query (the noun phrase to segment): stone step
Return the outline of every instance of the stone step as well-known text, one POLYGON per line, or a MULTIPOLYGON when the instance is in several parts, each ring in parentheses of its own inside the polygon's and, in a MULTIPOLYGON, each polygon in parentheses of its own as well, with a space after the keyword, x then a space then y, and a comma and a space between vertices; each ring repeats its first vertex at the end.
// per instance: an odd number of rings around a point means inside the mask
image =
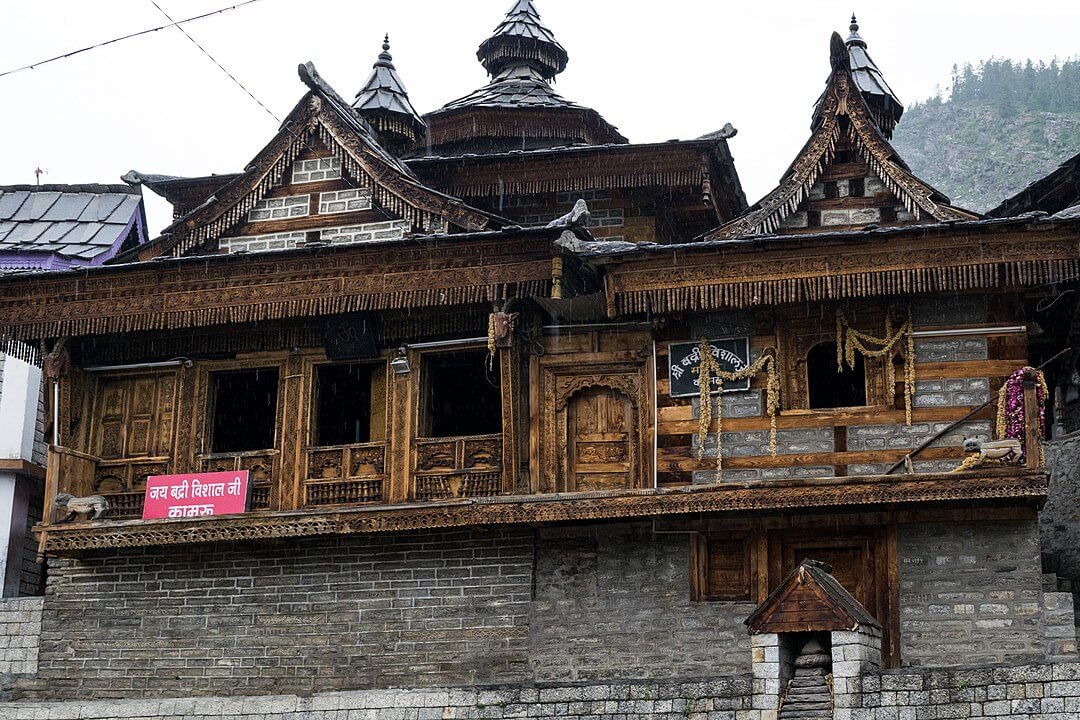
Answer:
POLYGON ((794 710, 826 710, 831 709, 832 704, 829 700, 813 702, 793 701, 790 700, 785 703, 784 707, 794 710))
POLYGON ((808 702, 821 701, 828 702, 832 701, 832 697, 826 688, 822 688, 815 690, 808 690, 796 692, 789 691, 786 696, 789 701, 808 702))
POLYGON ((785 708, 781 712, 779 716, 779 720, 832 720, 832 711, 828 710, 824 711, 820 710, 805 711, 795 710, 789 711, 785 708))

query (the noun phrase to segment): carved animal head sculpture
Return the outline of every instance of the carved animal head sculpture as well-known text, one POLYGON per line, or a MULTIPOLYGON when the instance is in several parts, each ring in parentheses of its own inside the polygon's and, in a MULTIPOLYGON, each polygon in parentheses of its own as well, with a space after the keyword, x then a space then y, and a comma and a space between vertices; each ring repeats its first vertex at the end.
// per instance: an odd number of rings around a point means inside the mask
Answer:
POLYGON ((82 497, 76 497, 67 493, 58 493, 54 499, 54 505, 57 510, 66 512, 65 516, 57 520, 57 523, 72 522, 76 517, 89 515, 89 520, 98 520, 109 510, 109 503, 103 496, 93 495, 82 497))
POLYGON ((497 348, 504 349, 510 348, 512 345, 513 332, 516 321, 520 314, 516 312, 515 313, 493 312, 494 341, 497 348))

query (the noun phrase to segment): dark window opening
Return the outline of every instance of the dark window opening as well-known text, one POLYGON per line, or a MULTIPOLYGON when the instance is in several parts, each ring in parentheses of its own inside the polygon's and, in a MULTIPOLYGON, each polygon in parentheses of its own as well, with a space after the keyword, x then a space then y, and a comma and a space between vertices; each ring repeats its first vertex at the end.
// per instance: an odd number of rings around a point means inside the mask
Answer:
POLYGON ((849 196, 856 197, 861 197, 865 196, 865 183, 863 178, 855 178, 849 180, 849 196))
POLYGON ((424 384, 422 416, 425 420, 423 426, 426 437, 449 437, 498 433, 502 431, 502 411, 498 366, 493 371, 488 369, 487 349, 428 354, 424 356, 424 384))
POLYGON ((824 189, 826 199, 834 199, 839 197, 838 190, 838 185, 836 181, 826 181, 824 189))
POLYGON ((217 373, 212 377, 214 397, 213 413, 212 452, 219 453, 269 449, 274 448, 278 386, 278 371, 275 367, 248 371, 217 373))
POLYGON ((884 207, 880 209, 881 222, 895 222, 897 219, 897 211, 895 207, 884 207))
POLYGON ((836 163, 847 163, 851 162, 850 158, 850 154, 848 150, 838 150, 835 152, 834 161, 836 163))
POLYGON ((807 374, 810 409, 866 406, 865 372, 864 361, 861 353, 855 352, 855 369, 849 368, 845 361, 841 372, 837 372, 837 342, 824 342, 811 349, 807 357, 807 374))
POLYGON ((383 366, 370 364, 345 364, 341 365, 323 365, 316 368, 316 386, 315 445, 322 446, 353 444, 370 442, 383 437, 380 427, 375 427, 385 416, 384 412, 385 396, 383 392, 385 373, 383 366))
POLYGON ((821 215, 820 211, 811 210, 807 212, 808 220, 808 227, 821 227, 821 215))

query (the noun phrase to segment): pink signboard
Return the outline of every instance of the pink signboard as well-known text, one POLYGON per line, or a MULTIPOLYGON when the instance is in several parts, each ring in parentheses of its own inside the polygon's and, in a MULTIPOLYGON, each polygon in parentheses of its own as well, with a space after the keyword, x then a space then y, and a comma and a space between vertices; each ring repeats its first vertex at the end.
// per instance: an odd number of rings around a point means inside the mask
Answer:
POLYGON ((245 513, 248 507, 250 471, 216 472, 197 474, 151 476, 147 478, 142 519, 175 518, 188 518, 215 515, 245 513))

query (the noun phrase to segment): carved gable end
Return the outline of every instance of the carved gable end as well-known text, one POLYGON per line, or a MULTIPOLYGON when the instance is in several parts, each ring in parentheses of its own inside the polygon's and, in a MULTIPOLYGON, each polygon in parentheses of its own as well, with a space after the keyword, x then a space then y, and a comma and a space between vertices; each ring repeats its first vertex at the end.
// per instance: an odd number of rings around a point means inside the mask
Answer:
POLYGON ((159 255, 179 256, 218 251, 285 249, 315 242, 334 244, 393 239, 407 234, 481 230, 491 227, 496 218, 422 184, 406 166, 378 145, 370 128, 308 63, 300 66, 300 77, 310 89, 281 125, 278 133, 240 174, 174 224, 139 257, 145 259, 159 255))
POLYGON ((790 232, 824 232, 878 225, 968 220, 977 219, 977 214, 951 206, 947 197, 914 175, 892 147, 853 77, 849 49, 835 32, 832 38, 832 72, 815 109, 811 136, 785 174, 780 185, 742 215, 705 236, 709 240, 723 240, 746 236, 790 232))
POLYGON ((821 631, 850 631, 862 626, 880 628, 880 624, 870 614, 831 574, 831 566, 812 560, 803 560, 745 621, 751 634, 821 631))

